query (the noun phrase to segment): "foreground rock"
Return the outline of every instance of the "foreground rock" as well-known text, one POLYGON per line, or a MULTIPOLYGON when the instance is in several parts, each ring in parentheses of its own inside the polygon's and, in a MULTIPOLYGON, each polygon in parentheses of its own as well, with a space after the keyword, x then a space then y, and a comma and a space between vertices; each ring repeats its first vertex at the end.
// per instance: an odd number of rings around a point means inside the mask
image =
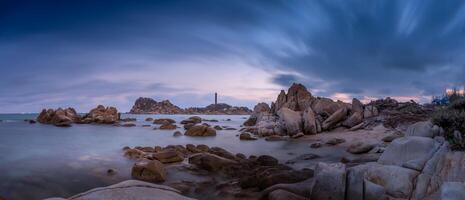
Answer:
MULTIPOLYGON (((179 191, 173 188, 167 186, 154 184, 141 181, 133 180, 128 180, 106 187, 96 188, 73 196, 68 199, 71 200, 102 200, 109 199, 114 200, 143 199, 147 200, 151 199, 176 200, 191 200, 193 199, 181 195, 179 191)), ((66 200, 63 198, 50 198, 49 200, 66 200)))
POLYGON ((213 128, 203 125, 197 125, 190 127, 185 133, 186 136, 216 136, 216 130, 213 128))
POLYGON ((166 173, 163 165, 160 161, 156 160, 145 160, 145 159, 135 163, 132 169, 131 176, 135 179, 150 182, 164 182, 166 179, 166 173))
POLYGON ((48 124, 52 124, 56 126, 66 127, 71 126, 71 124, 79 120, 80 117, 77 115, 76 111, 72 108, 63 109, 61 108, 56 109, 58 110, 48 109, 43 109, 42 111, 37 118, 38 123, 48 124))

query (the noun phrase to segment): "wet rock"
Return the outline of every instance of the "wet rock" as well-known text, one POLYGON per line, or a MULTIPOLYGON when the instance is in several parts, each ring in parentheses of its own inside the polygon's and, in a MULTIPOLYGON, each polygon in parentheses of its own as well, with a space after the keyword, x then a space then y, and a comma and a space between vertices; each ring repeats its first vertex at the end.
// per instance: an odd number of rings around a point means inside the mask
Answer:
POLYGON ((193 124, 197 124, 202 122, 202 119, 200 117, 196 116, 191 116, 193 117, 189 117, 188 119, 181 121, 181 124, 187 124, 191 123, 193 124))
POLYGON ((137 159, 141 158, 146 155, 145 154, 143 151, 136 149, 128 149, 126 150, 124 155, 127 157, 131 158, 132 159, 137 159))
POLYGON ((173 134, 174 137, 177 137, 182 136, 182 133, 179 131, 175 131, 173 134))
POLYGON ((226 130, 238 130, 236 128, 228 127, 226 128, 224 129, 226 130))
POLYGON ((197 149, 203 152, 207 152, 211 149, 206 145, 202 144, 200 144, 196 146, 197 149))
POLYGON ((153 118, 149 117, 144 120, 148 122, 155 120, 153 118))
POLYGON ((172 130, 177 128, 178 127, 174 124, 162 124, 159 128, 159 129, 164 130, 172 130))
POLYGON ((210 127, 209 127, 202 125, 195 125, 187 130, 185 134, 187 136, 216 136, 216 130, 210 127))
POLYGON ((186 131, 187 130, 194 126, 196 124, 190 123, 186 124, 185 123, 183 127, 186 131))
POLYGON ((189 164, 193 164, 202 169, 209 171, 219 171, 229 166, 238 164, 237 161, 218 156, 210 153, 197 153, 199 154, 195 154, 190 157, 189 158, 189 164))
POLYGON ((272 135, 265 138, 266 141, 284 141, 288 139, 282 136, 276 135, 272 135))
POLYGON ((201 151, 197 149, 195 145, 191 144, 187 144, 186 147, 187 150, 193 153, 197 153, 201 152, 201 151))
POLYGON ((182 162, 184 160, 183 156, 176 151, 172 150, 163 150, 163 151, 156 153, 152 154, 152 157, 157 160, 165 164, 168 163, 182 162))
POLYGON ((88 114, 84 116, 80 123, 89 123, 108 124, 113 124, 118 122, 120 118, 118 111, 115 107, 106 107, 102 105, 100 105, 95 108, 91 110, 88 114))
POLYGON ((125 123, 120 126, 125 127, 134 127, 137 125, 133 123, 125 123))
POLYGON ((162 125, 167 124, 171 124, 176 123, 176 121, 172 119, 166 118, 162 118, 158 119, 154 119, 153 121, 153 124, 158 124, 162 125))
POLYGON ((336 200, 340 199, 344 199, 345 195, 346 181, 346 170, 344 165, 340 163, 327 164, 325 163, 318 163, 315 169, 314 185, 312 190, 311 199, 332 199, 336 200))
POLYGON ((217 125, 215 125, 214 128, 216 130, 223 130, 223 128, 221 126, 217 125))
POLYGON ((271 156, 266 155, 262 155, 257 158, 257 161, 260 165, 265 166, 274 166, 278 165, 278 160, 275 158, 271 156))
POLYGON ((111 176, 116 174, 116 171, 113 169, 108 169, 106 173, 107 173, 107 175, 111 176))
POLYGON ((362 142, 357 142, 357 143, 350 145, 348 149, 347 148, 347 152, 349 152, 353 154, 360 154, 369 152, 369 151, 375 147, 373 146, 375 145, 362 142))
POLYGON ((208 152, 212 154, 219 155, 217 156, 223 157, 225 158, 234 160, 235 158, 235 156, 231 153, 222 148, 218 147, 213 147, 209 149, 208 152))
POLYGON ((319 148, 323 145, 319 142, 314 142, 316 143, 313 143, 309 146, 312 148, 319 148))
POLYGON ((126 146, 121 149, 124 151, 131 149, 130 147, 126 146))
POLYGON ((164 182, 166 179, 166 173, 163 165, 160 161, 156 160, 143 160, 136 162, 132 168, 131 176, 135 179, 150 182, 164 182))
POLYGON ((142 125, 142 127, 147 127, 145 128, 150 127, 151 127, 151 125, 142 125))
POLYGON ((257 140, 257 138, 253 137, 248 133, 241 133, 239 137, 241 141, 242 140, 257 140))
POLYGON ((134 122, 138 120, 135 118, 123 118, 119 120, 122 122, 134 122))
POLYGON ((326 144, 331 145, 336 145, 342 143, 346 142, 345 141, 345 139, 341 138, 333 138, 329 139, 327 142, 326 140, 326 144))

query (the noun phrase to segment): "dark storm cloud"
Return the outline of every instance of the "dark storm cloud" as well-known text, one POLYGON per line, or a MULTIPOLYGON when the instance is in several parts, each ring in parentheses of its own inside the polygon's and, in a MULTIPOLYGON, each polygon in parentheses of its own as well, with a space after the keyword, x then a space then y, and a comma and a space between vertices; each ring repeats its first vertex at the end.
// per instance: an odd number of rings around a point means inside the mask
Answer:
MULTIPOLYGON (((271 82, 284 88, 292 82, 302 82, 318 95, 329 96, 339 93, 347 93, 357 97, 410 96, 440 94, 445 88, 464 85, 465 69, 463 53, 465 49, 465 2, 458 0, 439 1, 433 0, 387 0, 375 1, 353 0, 331 0, 287 1, 275 0, 237 1, 215 0, 187 1, 94 1, 86 0, 73 2, 56 0, 36 1, 7 1, 0 1, 0 112, 23 111, 35 111, 44 106, 64 105, 67 101, 72 107, 81 104, 87 100, 76 100, 76 95, 89 97, 92 101, 106 103, 121 98, 129 102, 141 95, 149 95, 157 92, 172 94, 171 98, 187 106, 189 101, 196 105, 207 102, 208 96, 196 95, 196 89, 189 86, 178 88, 158 81, 157 72, 176 71, 180 69, 165 63, 172 61, 224 60, 232 58, 267 72, 272 76, 271 82), (107 79, 118 74, 147 71, 153 73, 151 82, 144 82, 137 77, 115 77, 111 80, 122 78, 116 83, 107 79)), ((204 68, 206 72, 217 67, 213 64, 204 68)), ((193 76, 203 76, 200 69, 193 76)))

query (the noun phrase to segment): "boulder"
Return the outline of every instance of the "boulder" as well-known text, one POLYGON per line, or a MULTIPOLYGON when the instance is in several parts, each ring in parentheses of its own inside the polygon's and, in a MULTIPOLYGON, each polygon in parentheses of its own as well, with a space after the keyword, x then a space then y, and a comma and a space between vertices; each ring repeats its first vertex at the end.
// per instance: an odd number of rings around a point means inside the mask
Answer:
POLYGON ((310 199, 332 199, 337 200, 341 199, 342 200, 345 198, 346 178, 346 170, 345 165, 339 163, 335 163, 329 164, 319 162, 316 167, 315 172, 314 183, 310 199))
POLYGON ((241 133, 239 137, 241 141, 242 140, 257 140, 257 138, 253 137, 248 133, 241 133))
POLYGON ((347 108, 341 108, 334 113, 322 123, 322 129, 324 130, 328 130, 335 127, 337 124, 345 119, 347 115, 347 108))
POLYGON ((417 170, 421 171, 421 170, 426 162, 434 153, 440 146, 440 143, 430 138, 424 137, 413 136, 409 137, 406 137, 395 139, 386 149, 379 159, 378 163, 386 165, 393 165, 406 167, 417 170))
POLYGON ((435 131, 433 131, 433 124, 429 121, 421 121, 423 122, 418 122, 413 124, 408 127, 406 132, 405 135, 406 136, 417 136, 433 138, 435 136, 435 131))
POLYGON ((293 193, 287 191, 282 189, 277 189, 268 194, 268 200, 305 200, 308 198, 303 197, 293 193))
MULTIPOLYGON (((167 186, 155 184, 150 183, 136 180, 129 180, 105 187, 101 187, 90 190, 73 196, 68 199, 71 200, 111 200, 119 200, 138 199, 145 200, 152 199, 175 200, 194 200, 190 198, 181 195, 179 191, 173 188, 167 186)), ((64 200, 66 199, 60 198, 49 198, 45 200, 64 200)))
POLYGON ((162 124, 159 128, 159 129, 164 130, 172 130, 177 128, 178 127, 174 124, 162 124))
POLYGON ((266 155, 262 155, 258 157, 257 160, 258 163, 263 166, 274 166, 278 165, 278 160, 275 158, 271 156, 266 155))
POLYGON ((223 130, 223 128, 221 126, 217 125, 216 124, 213 128, 216 130, 223 130))
POLYGON ((357 142, 357 143, 350 145, 348 149, 347 148, 347 152, 349 152, 353 154, 360 154, 369 152, 369 151, 375 147, 373 146, 375 145, 362 142, 357 142))
POLYGON ((164 182, 166 179, 166 173, 163 165, 160 161, 156 160, 148 160, 144 159, 137 162, 133 165, 131 175, 134 179, 150 182, 164 182))
POLYGON ((281 127, 285 130, 288 135, 293 135, 302 132, 302 118, 300 113, 287 108, 283 108, 278 111, 279 120, 281 127))
POLYGON ((266 141, 282 141, 287 140, 287 138, 282 136, 276 135, 271 135, 265 138, 266 141))
POLYGON ((302 115, 303 123, 303 130, 305 134, 316 134, 318 133, 317 126, 317 120, 315 116, 315 114, 311 107, 307 107, 303 113, 302 115))
POLYGON ((61 109, 63 108, 59 108, 55 110, 51 109, 47 109, 49 110, 43 109, 42 111, 37 118, 38 123, 48 124, 52 124, 56 126, 63 127, 67 127, 71 126, 72 123, 79 121, 79 117, 76 112, 73 108, 61 109))
POLYGON ((209 153, 198 153, 189 157, 189 163, 195 165, 200 168, 209 171, 219 171, 227 167, 238 164, 237 161, 225 158, 209 153))
POLYGON ((391 142, 396 139, 404 136, 401 134, 391 133, 382 138, 382 141, 387 142, 391 142))
POLYGON ((351 128, 363 122, 363 114, 359 112, 354 112, 350 117, 345 120, 342 124, 344 126, 351 128))
POLYGON ((342 138, 331 138, 325 142, 327 143, 325 144, 332 145, 336 145, 342 143, 344 143, 346 140, 342 138))
POLYGON ((125 123, 120 126, 125 127, 134 127, 137 125, 133 123, 125 123))
POLYGON ((461 200, 465 199, 465 187, 464 183, 460 182, 444 182, 441 187, 440 192, 441 200, 461 200))
POLYGON ((365 176, 366 180, 383 187, 387 194, 393 197, 398 198, 408 199, 413 190, 414 186, 414 181, 417 176, 419 172, 409 169, 393 165, 383 165, 376 163, 369 163, 365 176))
POLYGON ((213 128, 203 125, 194 125, 185 132, 185 135, 188 136, 216 136, 216 130, 213 128))
POLYGON ((293 139, 296 139, 304 136, 305 135, 301 132, 299 133, 298 133, 292 136, 293 139))
POLYGON ((177 137, 182 136, 182 133, 179 131, 175 131, 173 134, 174 137, 177 137))
POLYGON ((185 158, 181 154, 174 150, 165 150, 160 152, 152 154, 152 157, 157 160, 165 164, 168 163, 182 162, 184 159, 185 158))
POLYGON ((253 112, 251 115, 244 123, 245 126, 254 126, 259 121, 261 121, 262 115, 266 114, 271 113, 271 110, 268 104, 261 102, 263 103, 258 103, 254 108, 253 112))
POLYGON ((108 124, 113 124, 118 122, 120 118, 118 111, 115 107, 106 107, 102 105, 100 105, 95 108, 91 110, 88 114, 83 117, 82 122, 83 123, 89 123, 108 124))
POLYGON ((149 117, 144 120, 148 122, 155 120, 153 118, 149 117))
POLYGON ((312 106, 312 108, 316 114, 328 117, 335 113, 336 111, 340 109, 340 105, 332 100, 328 98, 320 98, 316 99, 312 106))
POLYGON ((376 106, 370 105, 369 106, 365 106, 363 114, 363 117, 366 118, 374 117, 379 115, 379 112, 376 106))
POLYGON ((352 100, 351 111, 354 113, 358 113, 362 114, 362 116, 363 118, 364 106, 358 99, 354 98, 352 100))
POLYGON ((133 159, 137 159, 141 158, 145 156, 145 152, 142 151, 138 149, 132 149, 128 148, 130 149, 126 149, 124 154, 125 156, 130 158, 133 159))
POLYGON ((171 124, 176 123, 176 121, 172 119, 166 118, 159 118, 161 119, 156 119, 152 120, 153 122, 153 124, 161 124, 159 125, 167 124, 171 124))

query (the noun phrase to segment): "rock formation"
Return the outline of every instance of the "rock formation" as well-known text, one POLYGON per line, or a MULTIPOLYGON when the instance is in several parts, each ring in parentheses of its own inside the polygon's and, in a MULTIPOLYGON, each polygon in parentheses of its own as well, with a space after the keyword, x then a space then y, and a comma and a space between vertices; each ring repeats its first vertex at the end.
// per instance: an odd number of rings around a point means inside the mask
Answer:
POLYGON ((246 107, 237 107, 222 103, 216 104, 212 104, 208 106, 204 107, 194 107, 183 109, 173 104, 168 100, 163 100, 165 101, 158 102, 150 98, 145 98, 141 97, 136 100, 134 105, 130 111, 131 114, 194 114, 217 115, 223 114, 226 115, 248 115, 252 113, 250 109, 246 107))
POLYGON ((165 100, 160 102, 158 102, 150 98, 145 98, 141 97, 136 100, 134 105, 130 111, 131 114, 180 114, 184 113, 183 109, 180 108, 171 103, 169 100, 165 100))
POLYGON ((90 123, 105 124, 113 124, 119 122, 120 118, 120 115, 115 107, 105 107, 100 105, 93 109, 87 114, 82 117, 78 115, 74 108, 69 108, 65 109, 59 108, 55 110, 53 109, 43 109, 37 118, 37 122, 45 124, 52 124, 56 126, 67 127, 71 126, 71 124, 76 123, 81 123, 86 124, 90 123))

